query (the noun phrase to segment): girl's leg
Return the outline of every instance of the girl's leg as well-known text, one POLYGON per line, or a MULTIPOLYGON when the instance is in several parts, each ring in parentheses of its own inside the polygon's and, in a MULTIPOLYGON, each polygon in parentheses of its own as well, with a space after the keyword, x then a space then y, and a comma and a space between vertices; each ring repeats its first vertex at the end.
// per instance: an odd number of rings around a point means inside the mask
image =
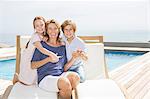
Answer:
POLYGON ((19 81, 18 76, 17 72, 16 74, 15 72, 13 79, 13 84, 14 84, 19 81))

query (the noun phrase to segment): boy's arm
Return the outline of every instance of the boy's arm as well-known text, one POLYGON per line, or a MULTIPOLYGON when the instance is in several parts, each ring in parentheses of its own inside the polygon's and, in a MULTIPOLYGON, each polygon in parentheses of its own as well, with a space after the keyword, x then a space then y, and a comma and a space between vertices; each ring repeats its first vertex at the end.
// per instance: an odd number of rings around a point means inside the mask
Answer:
POLYGON ((42 53, 51 57, 54 62, 58 62, 59 58, 56 54, 44 48, 43 47, 39 41, 38 41, 34 43, 34 46, 42 53))
POLYGON ((75 58, 72 57, 69 61, 65 64, 64 69, 65 72, 72 66, 75 61, 75 58))
POLYGON ((66 63, 64 67, 64 71, 66 71, 74 64, 75 60, 79 57, 79 53, 77 52, 73 52, 72 54, 72 58, 66 63))

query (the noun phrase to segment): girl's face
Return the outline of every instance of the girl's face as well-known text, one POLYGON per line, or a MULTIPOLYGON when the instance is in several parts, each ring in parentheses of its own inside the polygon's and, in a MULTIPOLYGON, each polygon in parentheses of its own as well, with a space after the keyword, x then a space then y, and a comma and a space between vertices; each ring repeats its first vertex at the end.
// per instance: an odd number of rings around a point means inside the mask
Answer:
POLYGON ((70 38, 74 37, 74 30, 72 26, 73 25, 66 25, 68 26, 64 27, 64 34, 66 38, 70 38))
POLYGON ((34 24, 35 30, 36 32, 41 34, 45 32, 45 24, 43 20, 35 20, 34 24))
POLYGON ((53 23, 50 23, 47 28, 47 32, 50 38, 52 38, 56 39, 58 37, 59 31, 58 27, 53 23))

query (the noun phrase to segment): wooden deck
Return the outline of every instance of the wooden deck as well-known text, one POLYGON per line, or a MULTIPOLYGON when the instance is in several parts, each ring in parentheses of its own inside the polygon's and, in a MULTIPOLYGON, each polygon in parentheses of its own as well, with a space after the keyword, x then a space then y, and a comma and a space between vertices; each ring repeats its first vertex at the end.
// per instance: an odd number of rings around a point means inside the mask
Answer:
POLYGON ((109 73, 111 78, 112 79, 117 82, 117 83, 120 87, 124 93, 124 94, 126 97, 126 99, 150 99, 150 52, 147 53, 137 58, 132 61, 129 62, 109 73))
POLYGON ((8 80, 6 80, 0 79, 0 99, 1 99, 1 97, 5 91, 8 86, 11 85, 12 85, 12 81, 8 80))

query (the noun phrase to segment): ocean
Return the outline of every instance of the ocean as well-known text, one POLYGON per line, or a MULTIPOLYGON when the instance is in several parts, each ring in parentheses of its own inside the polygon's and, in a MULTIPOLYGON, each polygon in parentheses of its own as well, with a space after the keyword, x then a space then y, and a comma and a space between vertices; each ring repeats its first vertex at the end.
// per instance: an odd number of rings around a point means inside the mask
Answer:
MULTIPOLYGON (((139 32, 133 33, 135 32, 129 33, 131 32, 127 33, 122 33, 124 32, 116 33, 111 33, 113 32, 105 33, 100 33, 100 31, 98 32, 91 32, 93 31, 89 32, 88 31, 86 32, 81 32, 76 34, 78 35, 82 35, 86 36, 86 35, 90 36, 95 35, 103 35, 104 37, 104 42, 141 42, 145 43, 143 42, 148 42, 149 39, 148 38, 148 33, 143 32, 143 33, 141 32, 140 34, 139 32)), ((16 33, 12 34, 14 33, 8 34, 1 34, 0 32, 0 43, 3 43, 8 44, 14 46, 16 42, 16 35, 29 35, 33 34, 31 33, 26 34, 28 33, 22 33, 18 34, 20 33, 16 34, 18 33, 14 34, 16 33)))

